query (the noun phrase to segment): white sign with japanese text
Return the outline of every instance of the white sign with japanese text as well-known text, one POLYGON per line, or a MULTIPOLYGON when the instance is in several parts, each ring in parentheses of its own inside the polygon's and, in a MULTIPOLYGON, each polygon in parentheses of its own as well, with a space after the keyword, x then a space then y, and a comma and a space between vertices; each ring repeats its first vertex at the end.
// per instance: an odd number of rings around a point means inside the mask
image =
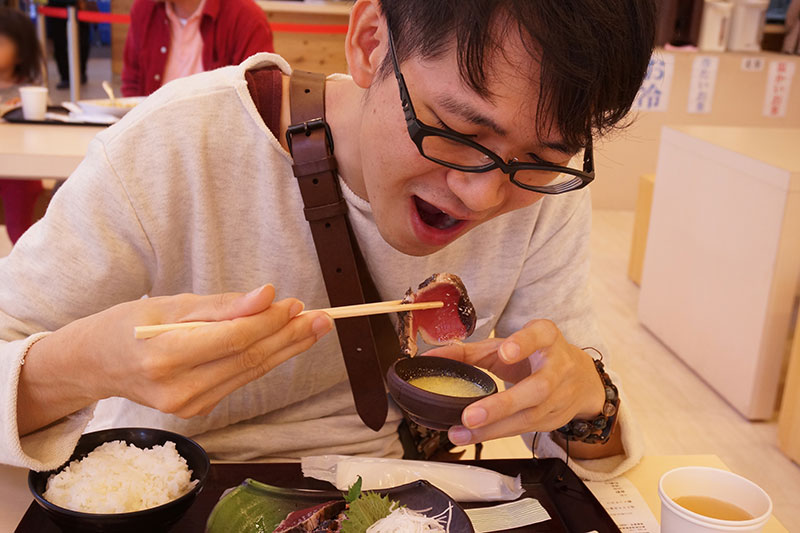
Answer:
POLYGON ((784 117, 786 114, 791 85, 795 69, 795 62, 788 60, 770 61, 763 110, 763 115, 769 117, 784 117))
POLYGON ((673 76, 675 58, 673 54, 655 52, 651 58, 649 63, 644 81, 635 98, 632 109, 644 111, 658 111, 663 112, 667 111, 673 76))
POLYGON ((712 103, 719 62, 719 56, 698 56, 693 61, 689 90, 688 105, 688 113, 711 113, 712 103))
POLYGON ((762 71, 764 66, 764 60, 762 57, 754 56, 747 56, 742 58, 741 65, 741 71, 754 72, 762 71))

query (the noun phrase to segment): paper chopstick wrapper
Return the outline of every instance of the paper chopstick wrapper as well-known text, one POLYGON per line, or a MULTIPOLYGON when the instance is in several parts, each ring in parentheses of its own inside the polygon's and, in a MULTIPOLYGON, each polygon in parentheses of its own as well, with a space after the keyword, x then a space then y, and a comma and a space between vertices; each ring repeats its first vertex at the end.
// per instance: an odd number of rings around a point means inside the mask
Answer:
POLYGON ((303 475, 332 483, 337 489, 345 491, 357 481, 359 475, 362 479, 362 490, 372 490, 390 488, 422 479, 426 480, 459 502, 505 501, 516 499, 524 493, 520 476, 512 477, 477 466, 395 459, 345 456, 341 455, 304 456, 301 461, 303 475))

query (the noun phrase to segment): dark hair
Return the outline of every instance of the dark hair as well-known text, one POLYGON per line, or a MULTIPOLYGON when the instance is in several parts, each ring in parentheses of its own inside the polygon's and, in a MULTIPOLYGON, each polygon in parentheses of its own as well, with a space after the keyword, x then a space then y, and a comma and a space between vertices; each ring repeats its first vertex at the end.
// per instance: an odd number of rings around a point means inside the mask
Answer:
POLYGON ((39 42, 37 38, 34 24, 23 12, 9 7, 0 7, 0 33, 7 36, 16 43, 18 60, 14 73, 17 83, 29 83, 38 81, 42 74, 43 56, 39 42))
MULTIPOLYGON (((435 59, 451 49, 454 36, 461 78, 480 95, 488 96, 488 61, 492 60, 495 52, 502 52, 505 36, 517 30, 531 58, 540 65, 540 96, 537 109, 537 130, 540 134, 554 127, 559 131, 567 145, 576 149, 584 145, 593 134, 601 135, 618 125, 628 112, 645 75, 654 44, 656 8, 654 0, 380 0, 381 8, 394 37, 399 62, 416 54, 425 59, 435 59)), ((384 77, 392 71, 388 56, 380 68, 384 77)))

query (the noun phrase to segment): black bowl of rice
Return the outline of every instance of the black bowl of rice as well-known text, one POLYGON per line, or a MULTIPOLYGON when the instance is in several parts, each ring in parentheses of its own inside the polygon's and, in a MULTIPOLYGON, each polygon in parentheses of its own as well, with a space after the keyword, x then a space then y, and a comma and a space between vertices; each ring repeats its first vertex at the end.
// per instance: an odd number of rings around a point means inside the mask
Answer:
POLYGON ((28 484, 35 500, 53 521, 65 531, 166 531, 186 512, 202 489, 210 469, 209 457, 200 446, 189 438, 164 430, 145 428, 116 428, 82 435, 71 458, 57 470, 39 472, 29 471, 28 484))

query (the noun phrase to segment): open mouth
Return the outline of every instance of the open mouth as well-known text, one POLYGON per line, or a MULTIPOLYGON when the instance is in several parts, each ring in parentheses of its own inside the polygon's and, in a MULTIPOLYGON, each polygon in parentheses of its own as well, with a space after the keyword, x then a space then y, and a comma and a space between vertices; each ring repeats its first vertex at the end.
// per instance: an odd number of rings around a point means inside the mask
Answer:
POLYGON ((439 209, 414 195, 414 201, 421 220, 427 225, 437 229, 444 230, 449 229, 462 221, 451 216, 439 209))

